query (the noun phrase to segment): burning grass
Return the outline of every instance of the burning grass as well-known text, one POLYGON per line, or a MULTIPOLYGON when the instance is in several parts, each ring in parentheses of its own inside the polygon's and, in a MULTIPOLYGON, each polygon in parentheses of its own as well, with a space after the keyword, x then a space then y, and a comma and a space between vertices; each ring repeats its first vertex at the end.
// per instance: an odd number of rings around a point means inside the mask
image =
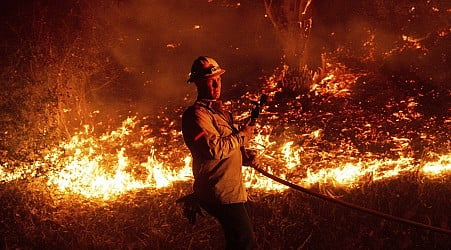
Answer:
MULTIPOLYGON (((177 108, 170 112, 165 109, 153 119, 149 117, 129 117, 115 127, 99 123, 95 126, 85 126, 67 140, 61 141, 59 145, 41 151, 42 157, 30 163, 3 159, 0 184, 2 246, 7 249, 65 248, 69 249, 94 248, 210 249, 222 242, 219 225, 210 217, 203 218, 194 226, 188 225, 174 201, 191 190, 190 158, 179 133, 179 116, 184 108, 177 108)), ((376 79, 367 72, 354 73, 340 64, 329 64, 328 75, 305 93, 280 90, 278 77, 269 77, 263 89, 271 98, 270 104, 263 112, 258 136, 251 146, 258 150, 262 166, 285 179, 339 199, 437 227, 449 228, 450 195, 451 191, 449 170, 450 162, 449 119, 424 112, 422 95, 412 96, 410 91, 398 92, 388 89, 370 94, 364 88, 376 79), (387 96, 387 91, 397 94, 387 96)), ((246 183, 255 200, 250 206, 259 249, 290 249, 302 247, 309 249, 390 248, 426 248, 443 249, 449 247, 449 236, 434 233, 362 214, 292 191, 257 174, 251 169, 245 169, 246 183)), ((228 104, 234 109, 245 112, 249 105, 245 98, 256 99, 256 95, 247 95, 228 104)))
MULTIPOLYGON (((123 38, 109 36, 110 28, 95 21, 95 15, 81 11, 99 12, 92 4, 72 10, 70 0, 67 5, 56 4, 50 9, 38 4, 22 14, 12 15, 10 25, 15 35, 5 37, 2 48, 5 53, 4 68, 0 75, 6 89, 1 93, 0 176, 0 248, 5 249, 126 249, 206 249, 221 248, 221 228, 212 217, 201 218, 195 226, 188 224, 174 200, 191 191, 190 157, 180 135, 180 121, 181 107, 168 107, 149 117, 137 114, 104 118, 102 112, 90 112, 90 100, 101 100, 107 91, 117 88, 123 91, 122 85, 132 74, 129 68, 111 60, 106 48, 123 38), (75 132, 70 129, 75 125, 80 126, 75 132)), ((313 76, 304 72, 290 72, 286 66, 250 93, 228 102, 231 109, 248 114, 249 104, 246 98, 255 99, 264 91, 270 98, 269 106, 263 110, 258 136, 251 146, 258 150, 262 166, 276 175, 320 193, 359 205, 426 224, 449 229, 449 214, 451 201, 450 170, 451 127, 447 59, 449 28, 441 21, 425 28, 425 36, 409 32, 396 35, 399 41, 395 49, 385 44, 384 36, 374 33, 378 29, 368 29, 369 40, 362 44, 337 49, 341 63, 329 61, 324 66, 321 78, 314 79, 311 87, 304 82, 313 76)), ((245 169, 246 184, 255 200, 249 204, 259 249, 450 249, 450 236, 424 230, 359 213, 288 189, 258 174, 251 169, 245 169)), ((396 12, 389 3, 385 9, 389 24, 407 24, 417 30, 419 20, 429 20, 428 16, 414 14, 421 8, 408 8, 415 18, 398 22, 390 17, 396 12)), ((446 12, 427 2, 429 13, 446 12)))
MULTIPOLYGON (((199 219, 196 225, 192 226, 183 218, 174 201, 190 188, 189 183, 176 183, 170 187, 157 190, 148 188, 128 193, 111 202, 101 203, 75 195, 63 202, 54 201, 44 180, 35 179, 31 181, 17 180, 2 185, 0 198, 2 202, 1 217, 3 247, 7 249, 21 248, 26 249, 58 248, 73 249, 88 248, 181 249, 214 249, 222 244, 220 227, 211 216, 199 219)), ((251 217, 254 223, 259 249, 293 249, 303 246, 307 249, 347 249, 351 248, 388 249, 422 248, 435 249, 446 249, 449 245, 449 237, 354 212, 296 192, 288 191, 282 193, 269 194, 262 192, 252 192, 255 201, 250 204, 251 217)), ((362 189, 346 190, 329 187, 328 191, 341 199, 420 222, 444 227, 448 225, 449 197, 450 193, 449 178, 442 182, 424 181, 412 175, 407 175, 395 180, 366 184, 362 189)))

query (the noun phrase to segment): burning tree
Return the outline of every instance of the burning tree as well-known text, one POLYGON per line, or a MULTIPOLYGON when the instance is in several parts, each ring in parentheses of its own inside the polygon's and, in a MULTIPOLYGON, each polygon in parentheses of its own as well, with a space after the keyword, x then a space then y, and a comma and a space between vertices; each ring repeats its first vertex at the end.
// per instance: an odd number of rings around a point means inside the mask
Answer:
POLYGON ((270 0, 264 0, 266 12, 274 27, 279 37, 279 40, 282 46, 284 62, 288 68, 287 75, 283 78, 284 86, 289 89, 305 90, 309 88, 311 83, 320 77, 318 74, 322 72, 318 64, 310 65, 313 61, 310 57, 319 57, 319 55, 314 55, 310 54, 308 49, 309 43, 309 39, 313 23, 313 19, 312 0, 280 0, 276 1, 270 0))
POLYGON ((312 0, 264 0, 266 12, 272 23, 278 33, 281 44, 282 42, 283 51, 286 63, 292 67, 298 70, 302 69, 306 63, 307 52, 306 49, 313 22, 312 15, 312 5, 311 7, 312 0))

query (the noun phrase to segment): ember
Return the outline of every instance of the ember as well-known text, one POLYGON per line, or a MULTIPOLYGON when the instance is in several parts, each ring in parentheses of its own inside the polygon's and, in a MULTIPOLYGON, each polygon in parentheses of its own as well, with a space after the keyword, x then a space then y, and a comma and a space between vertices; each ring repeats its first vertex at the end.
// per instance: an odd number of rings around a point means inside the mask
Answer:
MULTIPOLYGON (((157 146, 158 135, 152 134, 153 130, 136 117, 128 117, 117 129, 103 133, 99 136, 95 135, 95 128, 87 125, 69 140, 50 150, 41 161, 37 161, 31 165, 23 165, 12 172, 8 172, 8 162, 0 170, 0 180, 6 182, 19 178, 37 175, 32 169, 47 169, 48 185, 57 189, 59 194, 78 194, 88 198, 113 199, 119 195, 145 188, 157 189, 170 186, 175 182, 192 180, 189 154, 181 143, 181 134, 175 130, 177 122, 166 118, 168 130, 160 130, 160 135, 168 142, 157 146), (172 157, 159 157, 164 155, 172 157)), ((261 164, 277 175, 307 187, 314 185, 330 185, 347 188, 356 188, 363 183, 393 178, 406 173, 418 173, 427 178, 440 178, 451 173, 450 152, 440 155, 434 152, 430 152, 437 160, 419 159, 407 156, 412 152, 410 139, 393 136, 385 139, 385 143, 392 145, 388 150, 395 153, 392 158, 367 152, 360 152, 347 139, 336 145, 326 145, 327 152, 316 143, 324 143, 324 128, 301 128, 290 124, 299 115, 298 110, 287 109, 282 117, 274 112, 266 124, 262 124, 259 134, 251 144, 259 153, 261 164), (288 134, 275 138, 271 135, 281 125, 288 134), (275 122, 283 119, 287 124, 275 125, 275 122), (309 133, 299 133, 306 129, 309 133), (305 162, 310 159, 315 162, 305 162)), ((348 72, 339 79, 330 74, 310 90, 317 95, 344 98, 340 93, 345 93, 360 76, 356 74, 352 79, 348 72), (327 85, 336 87, 322 88, 327 85)), ((245 170, 245 180, 249 188, 270 191, 281 191, 287 188, 258 174, 251 168, 245 170)), ((404 120, 421 119, 420 115, 413 111, 417 104, 412 98, 399 103, 405 105, 405 112, 391 105, 389 109, 400 110, 393 113, 398 122, 404 120)), ((367 121, 363 124, 364 138, 377 138, 371 131, 376 121, 367 121)), ((274 84, 268 82, 267 87, 262 90, 272 94, 273 99, 277 92, 274 84)), ((240 106, 244 109, 245 104, 238 100, 227 104, 240 106)), ((291 100, 290 106, 303 106, 295 100, 291 100)), ((345 127, 342 132, 359 128, 345 127)), ((433 135, 423 134, 424 139, 433 135)), ((246 97, 255 98, 254 94, 246 97)))

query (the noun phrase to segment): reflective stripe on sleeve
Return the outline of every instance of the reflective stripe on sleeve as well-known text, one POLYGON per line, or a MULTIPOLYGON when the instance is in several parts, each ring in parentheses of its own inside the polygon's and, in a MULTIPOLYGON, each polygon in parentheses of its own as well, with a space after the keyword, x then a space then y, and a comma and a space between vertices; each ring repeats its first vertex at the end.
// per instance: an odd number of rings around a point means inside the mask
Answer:
POLYGON ((201 132, 197 135, 195 136, 194 141, 196 141, 202 137, 202 136, 206 134, 203 130, 202 132, 201 132))

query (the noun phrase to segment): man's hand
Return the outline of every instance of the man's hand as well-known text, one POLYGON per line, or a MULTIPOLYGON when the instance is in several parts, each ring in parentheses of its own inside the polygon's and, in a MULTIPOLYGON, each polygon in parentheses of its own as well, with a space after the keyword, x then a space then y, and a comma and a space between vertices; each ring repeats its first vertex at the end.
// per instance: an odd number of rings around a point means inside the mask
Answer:
POLYGON ((245 166, 253 167, 257 167, 259 166, 259 162, 257 158, 257 151, 249 149, 244 149, 244 147, 242 147, 242 165, 245 166))
POLYGON ((241 128, 241 132, 243 132, 248 138, 252 138, 254 134, 255 128, 255 126, 246 125, 241 128))
POLYGON ((240 137, 243 137, 243 145, 247 145, 248 141, 253 137, 255 129, 255 125, 251 126, 250 124, 249 126, 249 121, 246 125, 241 128, 239 133, 240 137))

